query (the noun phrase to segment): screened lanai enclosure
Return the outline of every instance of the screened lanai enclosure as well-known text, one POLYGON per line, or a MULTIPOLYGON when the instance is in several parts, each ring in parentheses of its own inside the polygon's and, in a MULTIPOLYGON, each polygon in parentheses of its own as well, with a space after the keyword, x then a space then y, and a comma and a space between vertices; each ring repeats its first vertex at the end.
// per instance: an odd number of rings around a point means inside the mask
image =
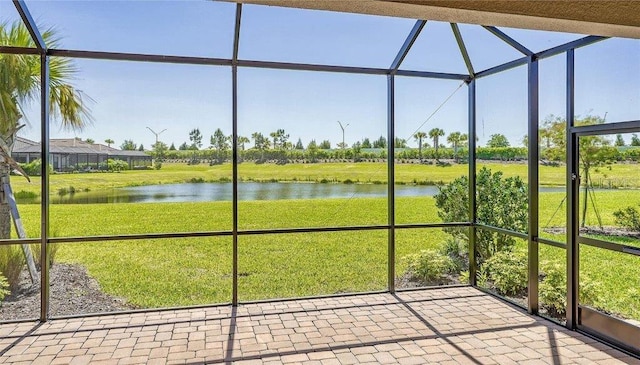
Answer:
POLYGON ((404 18, 211 1, 171 2, 46 2, 15 0, 0 3, 1 32, 3 193, 0 214, 0 262, 7 292, 1 310, 3 321, 39 320, 184 307, 235 306, 258 302, 396 292, 435 287, 475 287, 551 321, 602 339, 637 356, 640 348, 640 43, 633 39, 404 18), (88 138, 118 146, 130 142, 154 158, 154 169, 116 172, 59 173, 45 167, 51 164, 51 139, 88 138), (43 159, 26 181, 9 156, 16 135, 38 142, 43 159))

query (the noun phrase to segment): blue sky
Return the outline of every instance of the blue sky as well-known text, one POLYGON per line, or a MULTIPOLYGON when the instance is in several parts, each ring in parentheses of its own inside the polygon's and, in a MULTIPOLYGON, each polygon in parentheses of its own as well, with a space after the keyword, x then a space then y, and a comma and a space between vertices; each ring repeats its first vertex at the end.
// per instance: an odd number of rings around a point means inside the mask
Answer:
MULTIPOLYGON (((76 60, 80 73, 73 83, 95 101, 90 104, 95 121, 82 132, 64 132, 53 126, 51 138, 76 136, 101 141, 109 137, 119 145, 126 138, 150 147, 156 137, 145 128, 168 129, 160 137, 161 141, 178 145, 188 140, 188 131, 198 127, 205 136, 204 146, 216 127, 231 134, 231 68, 88 60, 76 60)), ((231 54, 235 4, 205 1, 26 1, 36 21, 45 26, 55 26, 65 48, 92 50, 230 58, 231 54)), ((337 121, 349 124, 344 134, 349 145, 365 137, 373 139, 386 133, 386 80, 384 76, 371 76, 241 68, 239 72, 239 133, 248 136, 257 131, 266 134, 284 127, 293 140, 328 139, 335 145, 343 136, 337 121)), ((376 67, 388 67, 415 21, 411 20, 247 5, 243 9, 240 58, 245 59, 376 67)), ((606 116, 608 122, 640 119, 640 44, 638 40, 612 39, 577 51, 576 113, 606 116)), ((447 133, 466 130, 467 89, 458 82, 399 77, 396 81, 396 134, 408 140, 417 129, 425 131, 435 127, 443 128, 447 133), (436 115, 423 125, 428 116, 455 91, 454 95, 436 115)), ((526 67, 478 80, 478 131, 481 145, 494 133, 504 133, 513 144, 519 144, 527 129, 526 67)), ((465 67, 448 24, 429 21, 401 68, 406 69, 464 73, 465 67)), ((478 26, 460 25, 476 71, 518 58, 520 54, 478 26)), ((540 116, 565 114, 564 56, 540 61, 540 116)), ((533 50, 538 51, 575 39, 581 35, 502 29, 533 50)), ((23 134, 26 138, 39 139, 37 106, 27 110, 31 125, 23 134)), ((0 19, 7 20, 18 18, 11 1, 1 0, 0 19)))

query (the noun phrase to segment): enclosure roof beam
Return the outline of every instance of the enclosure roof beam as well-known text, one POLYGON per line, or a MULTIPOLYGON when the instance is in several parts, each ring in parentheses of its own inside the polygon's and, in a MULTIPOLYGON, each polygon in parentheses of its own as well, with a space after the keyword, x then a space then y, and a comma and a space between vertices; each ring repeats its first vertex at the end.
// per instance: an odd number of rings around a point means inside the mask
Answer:
POLYGON ((239 48, 240 34, 241 24, 242 4, 240 3, 236 5, 236 13, 234 33, 234 38, 232 58, 232 63, 236 65, 238 58, 239 48))
POLYGON ((608 37, 594 36, 587 36, 571 42, 566 43, 562 45, 545 50, 536 54, 537 58, 546 58, 554 56, 565 52, 570 49, 574 49, 582 47, 596 43, 603 40, 608 39, 608 37))
POLYGON ((420 33, 426 24, 427 20, 417 20, 401 48, 392 63, 390 67, 391 73, 395 73, 398 69, 410 50, 412 46, 418 37, 420 33))
POLYGON ((472 64, 471 60, 468 53, 461 34, 458 25, 454 23, 450 23, 451 27, 455 37, 457 43, 467 68, 470 76, 473 77, 475 74, 472 64))
POLYGON ((497 28, 492 26, 482 26, 487 30, 503 41, 511 46, 520 52, 527 56, 533 55, 533 52, 526 47, 509 36, 497 28))
POLYGON ((42 53, 46 50, 46 45, 44 40, 38 28, 36 23, 32 17, 24 1, 22 0, 13 0, 14 5, 18 12, 33 40, 35 44, 37 49, 42 53))

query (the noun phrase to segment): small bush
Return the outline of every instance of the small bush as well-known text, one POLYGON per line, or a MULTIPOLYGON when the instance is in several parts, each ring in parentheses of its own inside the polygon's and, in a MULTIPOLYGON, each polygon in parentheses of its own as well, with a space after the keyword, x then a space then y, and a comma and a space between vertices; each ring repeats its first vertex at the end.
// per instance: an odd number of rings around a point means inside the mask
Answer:
POLYGON ((16 245, 12 245, 8 246, 0 246, 0 272, 7 280, 10 290, 14 290, 19 285, 19 277, 24 265, 24 256, 20 246, 16 245))
POLYGON ((539 299, 541 308, 545 309, 550 316, 558 318, 564 317, 566 313, 566 273, 559 264, 548 265, 544 263, 542 264, 544 277, 539 286, 539 299))
POLYGON ((404 257, 407 261, 407 273, 413 278, 423 282, 433 282, 442 280, 446 274, 450 273, 454 269, 454 265, 449 257, 435 250, 422 250, 418 253, 404 257))
MULTIPOLYGON (((567 294, 567 288, 566 271, 560 264, 550 264, 544 261, 541 265, 543 278, 539 286, 539 299, 541 308, 545 309, 550 316, 561 319, 565 317, 567 304, 566 300, 567 294)), ((585 276, 580 276, 580 282, 579 299, 581 304, 591 305, 595 305, 596 301, 599 296, 599 285, 585 276)))
POLYGON ((15 199, 36 200, 39 196, 40 195, 34 192, 21 190, 20 190, 14 194, 15 199))
POLYGON ((9 289, 9 284, 7 280, 4 276, 0 274, 0 305, 1 307, 1 303, 7 295, 11 294, 10 290, 9 289))
POLYGON ((449 257, 451 261, 456 272, 462 271, 468 268, 468 246, 467 242, 459 238, 454 237, 450 237, 445 243, 441 250, 441 253, 449 257))
POLYGON ((108 171, 113 172, 118 172, 122 171, 130 169, 129 168, 129 166, 127 162, 117 159, 108 159, 107 162, 107 167, 108 171))
POLYGON ((516 296, 523 294, 527 286, 527 268, 528 266, 526 253, 518 251, 499 251, 483 263, 480 269, 487 283, 501 295, 516 296))
MULTIPOLYGON (((29 176, 40 176, 41 174, 41 167, 42 163, 41 159, 37 159, 27 163, 23 164, 19 164, 23 169, 29 176)), ((52 173, 53 169, 52 165, 49 165, 49 172, 52 173)))
POLYGON ((629 206, 627 208, 616 211, 613 213, 615 218, 616 224, 627 228, 634 231, 640 231, 640 212, 634 207, 629 206))

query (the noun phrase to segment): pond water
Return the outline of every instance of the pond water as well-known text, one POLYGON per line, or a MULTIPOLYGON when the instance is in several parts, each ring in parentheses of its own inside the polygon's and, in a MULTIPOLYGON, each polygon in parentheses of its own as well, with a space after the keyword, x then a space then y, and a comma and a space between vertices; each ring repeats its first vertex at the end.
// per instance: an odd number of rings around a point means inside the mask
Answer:
MULTIPOLYGON (((177 202, 232 201, 232 183, 184 183, 182 184, 168 184, 121 188, 61 196, 51 194, 51 202, 55 204, 85 204, 108 203, 177 202)), ((367 197, 387 197, 387 185, 365 184, 332 184, 310 183, 272 183, 242 182, 238 185, 238 200, 273 200, 296 199, 313 199, 367 197)), ((397 197, 418 196, 434 196, 439 189, 435 186, 422 186, 396 185, 395 192, 397 197)), ((563 192, 564 188, 545 188, 542 190, 563 192)))

